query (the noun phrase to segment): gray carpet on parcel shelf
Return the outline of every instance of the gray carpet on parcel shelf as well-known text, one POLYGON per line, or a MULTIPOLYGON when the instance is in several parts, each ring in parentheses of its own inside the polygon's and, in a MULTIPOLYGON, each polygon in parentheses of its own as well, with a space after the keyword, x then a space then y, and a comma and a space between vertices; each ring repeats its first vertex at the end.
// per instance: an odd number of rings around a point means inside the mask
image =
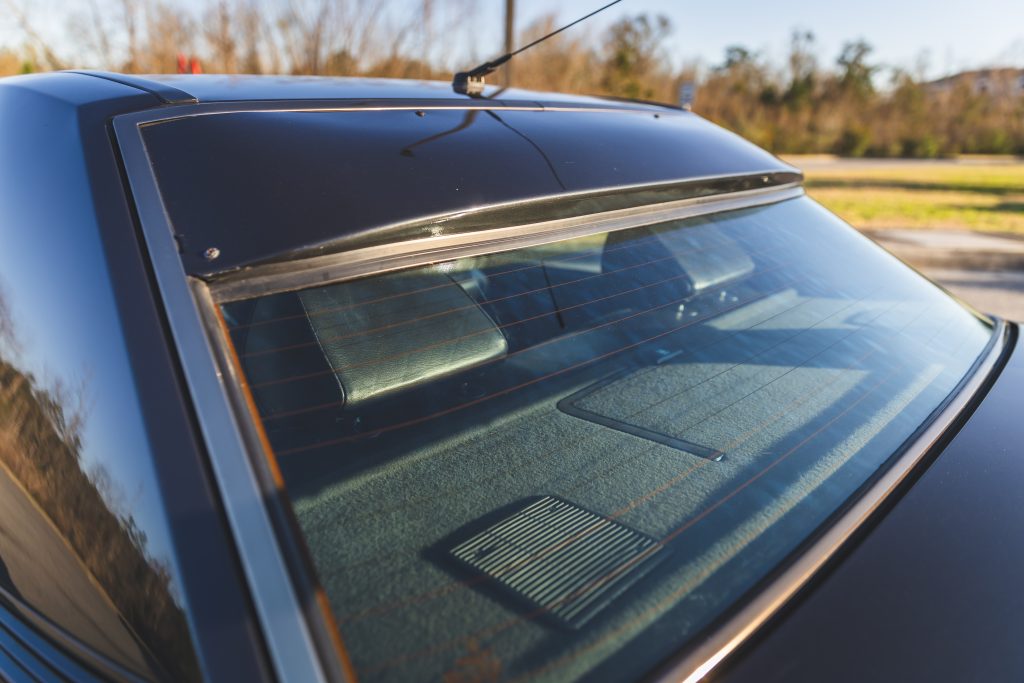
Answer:
MULTIPOLYGON (((614 394, 592 396, 595 408, 728 453, 723 462, 712 462, 680 450, 565 414, 556 408, 557 401, 582 387, 459 433, 446 442, 426 444, 405 457, 346 480, 326 483, 322 490, 296 501, 296 509, 355 665, 364 680, 437 680, 465 653, 467 638, 477 638, 499 654, 508 675, 522 662, 536 664, 539 650, 554 641, 587 654, 549 673, 553 681, 581 672, 605 654, 598 629, 570 636, 537 619, 508 623, 519 614, 482 585, 465 586, 442 564, 424 555, 440 541, 496 510, 542 495, 557 495, 594 512, 619 515, 618 521, 660 539, 759 468, 780 438, 808 428, 822 412, 863 387, 864 370, 843 368, 836 340, 857 330, 846 314, 832 318, 840 305, 834 300, 810 300, 796 308, 790 295, 737 311, 716 321, 722 330, 745 329, 771 309, 788 311, 765 324, 764 329, 797 331, 819 325, 801 348, 787 343, 768 349, 753 336, 733 336, 733 356, 752 356, 749 363, 690 360, 688 365, 668 364, 637 371, 635 384, 626 377, 614 394), (780 406, 794 406, 780 415, 780 406)), ((624 621, 633 618, 639 629, 650 620, 653 606, 671 596, 672 587, 735 555, 744 531, 740 527, 677 572, 676 581, 663 581, 639 599, 623 596, 612 606, 624 621)), ((793 474, 739 517, 749 524, 776 518, 800 499, 791 486, 800 473, 793 474)), ((831 452, 814 456, 822 463, 839 462, 876 435, 888 420, 885 412, 831 452)), ((914 396, 879 396, 879 405, 899 408, 914 396)))

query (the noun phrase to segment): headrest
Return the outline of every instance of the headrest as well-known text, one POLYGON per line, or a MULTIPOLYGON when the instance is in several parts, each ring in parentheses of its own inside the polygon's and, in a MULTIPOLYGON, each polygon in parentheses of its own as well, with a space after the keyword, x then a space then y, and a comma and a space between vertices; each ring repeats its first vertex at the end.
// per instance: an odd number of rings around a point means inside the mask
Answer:
POLYGON ((507 342, 494 323, 463 289, 445 274, 433 272, 391 274, 302 291, 298 296, 313 334, 334 375, 339 390, 347 408, 468 369, 481 363, 504 356, 507 352, 507 342))
POLYGON ((678 224, 666 224, 661 226, 610 233, 603 262, 603 268, 607 273, 622 269, 623 273, 635 271, 625 269, 635 263, 651 262, 654 267, 642 269, 645 275, 650 271, 666 271, 672 266, 685 274, 695 295, 705 289, 751 274, 754 269, 754 263, 748 254, 733 240, 720 231, 700 226, 678 229, 678 224), (636 248, 622 248, 626 243, 636 242, 636 248))

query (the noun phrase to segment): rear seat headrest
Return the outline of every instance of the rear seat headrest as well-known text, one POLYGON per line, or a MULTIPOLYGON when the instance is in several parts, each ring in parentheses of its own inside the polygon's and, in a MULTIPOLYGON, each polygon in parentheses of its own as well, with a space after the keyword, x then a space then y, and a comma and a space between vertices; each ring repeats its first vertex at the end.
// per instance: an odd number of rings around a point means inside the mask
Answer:
POLYGON ((334 370, 334 376, 346 408, 469 369, 481 363, 506 356, 507 340, 488 316, 459 285, 443 273, 421 271, 413 274, 399 273, 302 291, 298 296, 313 334, 327 362, 334 370))

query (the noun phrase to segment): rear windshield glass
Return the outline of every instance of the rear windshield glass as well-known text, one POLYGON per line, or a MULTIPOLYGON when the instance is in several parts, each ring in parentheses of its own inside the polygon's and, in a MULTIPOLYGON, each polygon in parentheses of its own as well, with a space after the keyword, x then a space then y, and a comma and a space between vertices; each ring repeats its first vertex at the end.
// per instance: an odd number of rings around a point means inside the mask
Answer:
POLYGON ((993 335, 991 326, 806 198, 765 206, 448 262, 227 304, 221 310, 353 667, 362 681, 631 679, 650 671, 738 604, 893 458, 966 377, 993 335))

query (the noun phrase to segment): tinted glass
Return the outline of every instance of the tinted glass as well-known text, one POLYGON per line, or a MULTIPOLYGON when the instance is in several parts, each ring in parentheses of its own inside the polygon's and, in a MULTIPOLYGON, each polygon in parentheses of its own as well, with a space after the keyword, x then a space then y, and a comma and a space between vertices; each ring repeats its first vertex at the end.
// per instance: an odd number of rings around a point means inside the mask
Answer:
POLYGON ((991 327, 807 199, 444 263, 224 305, 223 313, 348 651, 361 680, 635 679, 680 648, 769 573, 897 453, 962 381, 992 338, 991 327))

